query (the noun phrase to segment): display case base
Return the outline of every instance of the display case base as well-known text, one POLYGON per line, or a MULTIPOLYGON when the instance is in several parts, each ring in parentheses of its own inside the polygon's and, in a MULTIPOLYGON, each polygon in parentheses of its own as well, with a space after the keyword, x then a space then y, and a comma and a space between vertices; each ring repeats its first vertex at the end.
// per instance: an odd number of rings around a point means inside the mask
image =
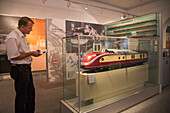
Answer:
MULTIPOLYGON (((148 81, 148 73, 149 75, 148 68, 148 64, 145 64, 141 65, 125 68, 118 69, 96 73, 80 73, 80 100, 82 101, 86 101, 92 99, 93 99, 93 102, 97 102, 114 96, 121 94, 134 89, 138 88, 143 87, 145 82, 148 81), (91 75, 93 80, 91 81, 90 82, 90 77, 91 75)), ((76 94, 78 97, 79 91, 79 77, 77 72, 76 79, 76 94)))
POLYGON ((159 85, 149 84, 151 85, 146 84, 149 86, 141 88, 143 89, 142 92, 140 88, 139 90, 138 88, 139 92, 133 91, 119 95, 119 96, 104 100, 97 103, 92 104, 84 107, 79 108, 81 109, 75 107, 75 101, 73 100, 68 100, 66 103, 64 100, 60 101, 61 105, 61 113, 103 113, 107 111, 107 113, 113 113, 120 112, 142 101, 159 93, 159 85), (135 92, 137 93, 134 93, 135 92), (92 109, 89 109, 90 108, 92 109))

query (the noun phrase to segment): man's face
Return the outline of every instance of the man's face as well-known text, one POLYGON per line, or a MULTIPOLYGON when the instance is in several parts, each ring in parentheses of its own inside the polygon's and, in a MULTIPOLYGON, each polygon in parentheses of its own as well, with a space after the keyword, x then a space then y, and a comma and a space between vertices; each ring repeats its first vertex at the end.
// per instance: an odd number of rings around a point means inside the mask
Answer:
POLYGON ((33 23, 29 21, 28 22, 26 26, 25 25, 23 30, 24 34, 30 34, 31 30, 32 32, 33 23))

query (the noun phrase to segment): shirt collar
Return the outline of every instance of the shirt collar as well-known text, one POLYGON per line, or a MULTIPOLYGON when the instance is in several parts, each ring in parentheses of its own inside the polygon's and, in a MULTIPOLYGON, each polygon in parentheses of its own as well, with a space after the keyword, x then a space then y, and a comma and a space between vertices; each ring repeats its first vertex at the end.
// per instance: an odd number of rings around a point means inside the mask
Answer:
POLYGON ((24 35, 17 27, 16 30, 21 38, 23 38, 27 36, 25 35, 24 35))

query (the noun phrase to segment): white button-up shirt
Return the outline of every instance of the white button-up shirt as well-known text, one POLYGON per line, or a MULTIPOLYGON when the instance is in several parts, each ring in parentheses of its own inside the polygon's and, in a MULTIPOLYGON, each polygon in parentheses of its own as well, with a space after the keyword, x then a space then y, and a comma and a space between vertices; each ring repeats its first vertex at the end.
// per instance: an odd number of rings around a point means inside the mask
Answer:
POLYGON ((29 45, 26 38, 26 35, 25 35, 17 28, 14 30, 6 37, 5 42, 7 50, 8 61, 9 59, 11 63, 16 64, 30 64, 32 60, 31 56, 27 57, 23 59, 17 60, 11 60, 11 58, 14 58, 19 56, 21 51, 21 53, 24 53, 30 52, 30 50, 29 45))

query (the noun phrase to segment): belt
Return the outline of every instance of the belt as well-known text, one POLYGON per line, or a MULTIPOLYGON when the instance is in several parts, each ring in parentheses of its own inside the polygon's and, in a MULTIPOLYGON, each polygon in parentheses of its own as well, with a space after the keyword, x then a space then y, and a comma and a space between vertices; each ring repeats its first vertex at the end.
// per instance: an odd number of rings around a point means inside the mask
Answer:
POLYGON ((12 66, 18 66, 22 67, 27 66, 31 66, 31 64, 12 64, 12 66))

